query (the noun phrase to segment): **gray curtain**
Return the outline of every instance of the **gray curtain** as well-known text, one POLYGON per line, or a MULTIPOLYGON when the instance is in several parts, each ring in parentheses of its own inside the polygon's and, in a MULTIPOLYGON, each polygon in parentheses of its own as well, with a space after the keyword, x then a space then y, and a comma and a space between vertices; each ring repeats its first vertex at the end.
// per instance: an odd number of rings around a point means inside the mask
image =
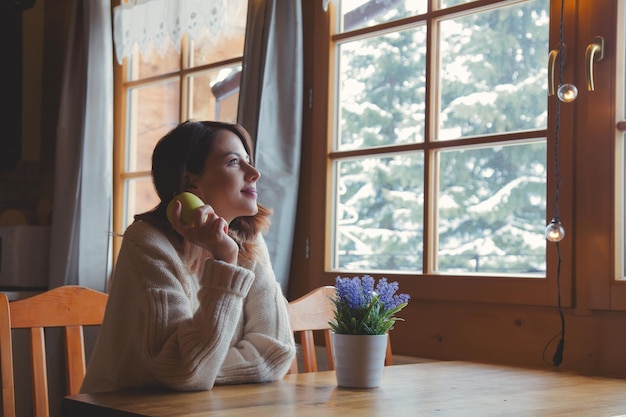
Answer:
POLYGON ((110 0, 86 1, 73 0, 61 92, 59 118, 57 129, 54 192, 51 232, 54 242, 50 250, 50 288, 68 284, 77 284, 104 291, 111 268, 111 242, 113 107, 112 28, 111 21, 110 0))
MULTIPOLYGON (((111 269, 111 223, 113 119, 113 66, 111 8, 110 0, 85 1, 70 0, 72 4, 62 82, 56 143, 53 213, 52 211, 49 288, 72 284, 82 285, 104 292, 111 269)), ((65 393, 66 386, 63 362, 58 360, 63 351, 64 342, 60 331, 48 331, 46 335, 50 412, 51 416, 60 416, 60 402, 65 393)), ((30 396, 23 393, 17 397, 18 406, 23 407, 23 415, 30 415, 30 396)), ((89 327, 85 332, 85 342, 89 353, 98 333, 89 327)))
POLYGON ((256 141, 255 159, 262 176, 257 186, 260 203, 273 209, 272 227, 266 238, 276 276, 286 294, 288 286, 292 244, 297 202, 301 144, 302 104, 303 100, 302 15, 300 1, 261 0, 249 2, 242 78, 239 102, 239 121, 251 134, 256 141))

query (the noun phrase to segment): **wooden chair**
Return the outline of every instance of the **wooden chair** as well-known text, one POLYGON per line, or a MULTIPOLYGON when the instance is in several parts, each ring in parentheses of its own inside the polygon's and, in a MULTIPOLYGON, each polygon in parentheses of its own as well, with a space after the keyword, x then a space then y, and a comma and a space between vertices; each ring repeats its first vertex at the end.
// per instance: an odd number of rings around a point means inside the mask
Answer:
MULTIPOLYGON (((288 311, 293 332, 300 337, 302 364, 304 373, 318 371, 318 366, 314 338, 314 331, 321 331, 324 336, 329 371, 334 369, 333 347, 331 341, 331 331, 328 323, 334 316, 332 299, 335 295, 335 286, 323 286, 313 290, 288 304, 288 311)), ((393 363, 390 339, 388 340, 385 365, 392 365, 393 363)), ((297 357, 292 364, 289 373, 299 373, 297 357)))
POLYGON ((0 293, 0 357, 3 417, 15 417, 15 394, 11 329, 30 329, 30 355, 32 366, 31 372, 33 391, 33 416, 38 417, 49 417, 48 386, 44 328, 53 327, 63 327, 65 331, 65 357, 67 376, 67 394, 78 394, 83 381, 86 369, 83 326, 102 324, 108 295, 85 287, 70 285, 56 288, 23 300, 9 302, 5 293, 0 293))

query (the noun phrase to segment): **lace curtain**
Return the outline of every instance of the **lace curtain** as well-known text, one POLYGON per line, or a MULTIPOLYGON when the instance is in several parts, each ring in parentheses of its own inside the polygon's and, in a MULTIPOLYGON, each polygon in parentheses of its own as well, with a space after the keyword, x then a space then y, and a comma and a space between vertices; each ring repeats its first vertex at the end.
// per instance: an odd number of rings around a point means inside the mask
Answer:
POLYGON ((170 42, 179 51, 181 38, 185 33, 193 39, 197 38, 206 33, 215 36, 223 31, 227 14, 227 1, 240 4, 240 0, 123 0, 121 4, 114 9, 114 41, 117 62, 121 64, 124 57, 130 56, 136 44, 141 52, 145 52, 153 47, 158 52, 163 52, 170 42))

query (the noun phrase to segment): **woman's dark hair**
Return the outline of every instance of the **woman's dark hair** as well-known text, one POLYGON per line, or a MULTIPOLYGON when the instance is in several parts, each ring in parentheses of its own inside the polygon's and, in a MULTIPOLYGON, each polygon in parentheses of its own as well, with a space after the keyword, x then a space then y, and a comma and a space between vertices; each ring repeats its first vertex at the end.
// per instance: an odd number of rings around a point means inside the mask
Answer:
MULTIPOLYGON (((148 221, 158 227, 168 231, 173 230, 166 216, 167 206, 172 198, 185 190, 184 178, 185 171, 197 175, 202 175, 206 159, 213 149, 217 135, 221 130, 228 130, 237 136, 241 141, 253 164, 253 149, 252 140, 249 134, 242 125, 215 121, 195 121, 189 120, 178 125, 159 140, 154 149, 152 157, 152 177, 155 188, 160 199, 160 203, 151 211, 137 215, 135 219, 148 221)), ((252 242, 260 232, 266 231, 269 227, 271 211, 258 203, 258 213, 253 216, 239 217, 232 221, 229 227, 229 233, 239 245, 244 257, 253 256, 253 247, 252 242)))

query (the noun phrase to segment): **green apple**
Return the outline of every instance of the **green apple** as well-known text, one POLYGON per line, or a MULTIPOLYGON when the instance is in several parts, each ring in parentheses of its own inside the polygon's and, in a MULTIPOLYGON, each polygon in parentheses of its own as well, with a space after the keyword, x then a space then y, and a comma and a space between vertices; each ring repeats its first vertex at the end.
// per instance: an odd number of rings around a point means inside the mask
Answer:
POLYGON ((205 204, 201 199, 194 194, 190 192, 182 192, 173 198, 168 205, 166 211, 168 220, 172 223, 172 219, 174 215, 174 209, 176 201, 180 201, 182 205, 181 219, 185 224, 189 225, 193 224, 193 211, 198 208, 205 204))

